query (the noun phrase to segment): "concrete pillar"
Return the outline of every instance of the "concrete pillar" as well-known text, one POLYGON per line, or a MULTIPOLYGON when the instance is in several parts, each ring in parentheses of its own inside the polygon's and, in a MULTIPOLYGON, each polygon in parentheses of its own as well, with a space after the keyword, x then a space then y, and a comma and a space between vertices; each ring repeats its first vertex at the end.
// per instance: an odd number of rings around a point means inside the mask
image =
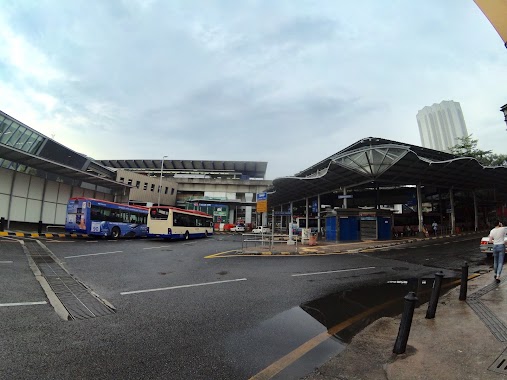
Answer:
MULTIPOLYGON (((343 201, 343 208, 346 209, 347 209, 347 198, 344 198, 343 201)), ((347 194, 347 189, 345 188, 343 188, 343 195, 346 196, 347 194)))
POLYGON ((228 222, 232 224, 236 224, 236 221, 235 216, 237 217, 237 215, 235 215, 235 211, 232 207, 229 210, 229 218, 228 222))
POLYGON ((419 235, 423 235, 423 221, 422 204, 421 185, 419 182, 416 186, 417 205, 418 211, 419 232, 419 235))
POLYGON ((450 203, 451 213, 450 217, 451 225, 451 234, 454 234, 455 232, 455 216, 454 201, 453 188, 450 188, 449 191, 450 203))
POLYGON ((17 169, 18 171, 19 164, 16 164, 16 167, 15 167, 12 179, 10 192, 9 197, 9 201, 7 211, 7 229, 11 228, 10 227, 10 217, 12 204, 13 190, 17 174, 17 169))
POLYGON ((252 206, 245 206, 245 223, 247 224, 252 223, 252 206))
POLYGON ((476 194, 474 190, 473 192, 474 212, 474 230, 477 231, 478 229, 478 212, 476 194))

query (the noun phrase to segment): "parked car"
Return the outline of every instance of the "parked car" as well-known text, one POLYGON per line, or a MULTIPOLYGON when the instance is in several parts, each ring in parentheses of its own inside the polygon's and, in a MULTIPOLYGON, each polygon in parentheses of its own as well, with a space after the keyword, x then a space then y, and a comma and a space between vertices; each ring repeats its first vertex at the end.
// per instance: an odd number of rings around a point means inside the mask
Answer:
POLYGON ((271 233, 271 229, 268 227, 261 226, 256 228, 255 228, 251 231, 254 233, 260 233, 262 234, 271 233))
MULTIPOLYGON (((489 237, 483 237, 481 240, 480 244, 480 248, 481 252, 486 253, 487 257, 491 257, 493 254, 493 243, 489 243, 489 237)), ((505 241, 506 247, 507 248, 507 237, 506 236, 505 241)), ((506 248, 506 254, 507 253, 507 249, 506 248)))
POLYGON ((245 232, 246 230, 246 229, 245 225, 239 224, 231 228, 230 229, 231 232, 245 232))

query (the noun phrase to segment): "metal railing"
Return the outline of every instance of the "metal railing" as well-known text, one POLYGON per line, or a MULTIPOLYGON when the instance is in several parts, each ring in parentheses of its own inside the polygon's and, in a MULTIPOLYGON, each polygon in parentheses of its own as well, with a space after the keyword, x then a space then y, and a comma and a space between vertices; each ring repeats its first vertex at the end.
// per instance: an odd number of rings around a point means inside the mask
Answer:
MULTIPOLYGON (((242 252, 250 246, 259 246, 272 248, 275 244, 287 244, 290 238, 288 234, 272 234, 270 233, 266 234, 262 234, 246 233, 242 235, 242 252)), ((292 240, 293 241, 297 252, 298 242, 300 237, 293 235, 292 240)))

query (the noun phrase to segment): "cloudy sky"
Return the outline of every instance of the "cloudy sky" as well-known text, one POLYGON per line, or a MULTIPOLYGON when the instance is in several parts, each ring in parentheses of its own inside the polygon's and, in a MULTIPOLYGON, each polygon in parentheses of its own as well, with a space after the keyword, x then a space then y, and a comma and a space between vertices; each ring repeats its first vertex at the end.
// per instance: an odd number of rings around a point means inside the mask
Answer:
POLYGON ((507 133, 499 107, 507 102, 507 50, 493 27, 472 0, 390 0, 271 1, 73 0, 0 0, 0 109, 42 133, 75 150, 97 159, 117 159, 134 158, 159 159, 166 155, 171 159, 268 161, 267 179, 294 174, 365 137, 373 136, 421 145, 415 114, 425 106, 447 100, 460 101, 469 133, 479 140, 479 148, 506 154, 507 133))

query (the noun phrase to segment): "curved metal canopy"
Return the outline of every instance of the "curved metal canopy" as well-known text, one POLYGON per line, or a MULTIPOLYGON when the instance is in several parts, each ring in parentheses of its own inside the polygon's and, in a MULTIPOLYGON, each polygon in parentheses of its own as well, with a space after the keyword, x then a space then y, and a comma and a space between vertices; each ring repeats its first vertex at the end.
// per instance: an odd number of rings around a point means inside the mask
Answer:
POLYGON ((444 188, 456 188, 469 190, 486 189, 507 189, 507 167, 486 167, 480 164, 476 159, 468 157, 459 157, 451 154, 389 140, 378 138, 368 137, 358 142, 294 176, 277 178, 268 192, 269 207, 273 207, 281 204, 335 191, 339 189, 378 186, 399 186, 420 184, 424 186, 432 186, 444 188))

